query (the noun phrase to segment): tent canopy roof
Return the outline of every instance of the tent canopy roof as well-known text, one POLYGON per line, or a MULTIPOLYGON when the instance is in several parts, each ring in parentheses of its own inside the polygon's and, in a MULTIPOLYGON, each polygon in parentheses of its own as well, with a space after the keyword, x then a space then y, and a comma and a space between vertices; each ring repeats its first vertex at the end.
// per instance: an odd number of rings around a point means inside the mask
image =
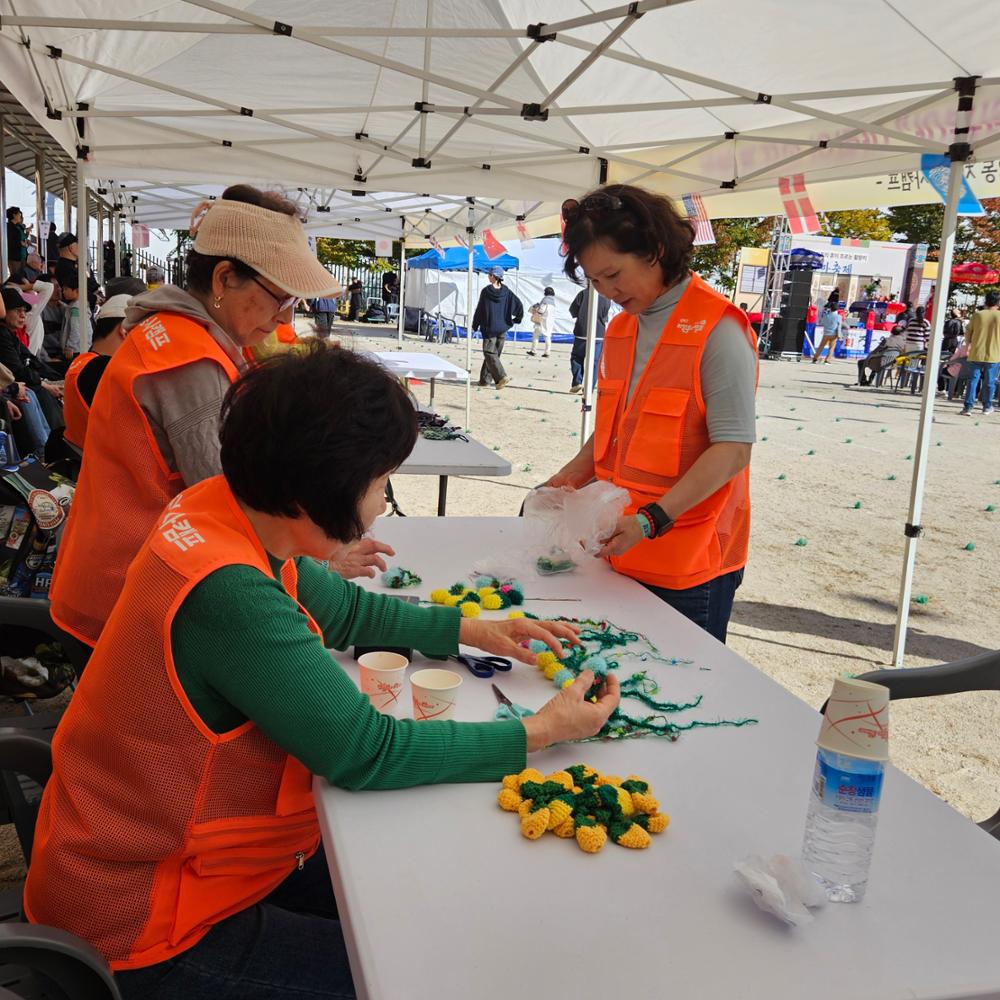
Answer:
MULTIPOLYGON (((432 249, 421 255, 407 261, 407 269, 427 269, 443 271, 466 271, 468 267, 468 251, 465 246, 448 247, 442 255, 437 250, 432 249)), ((506 253, 491 259, 487 256, 482 245, 475 245, 473 255, 473 270, 479 273, 489 272, 491 268, 499 266, 505 270, 516 269, 519 264, 518 258, 506 253)))
POLYGON ((791 10, 785 0, 648 0, 594 12, 585 0, 551 0, 543 6, 549 22, 535 27, 540 7, 532 0, 494 0, 488 3, 304 0, 47 0, 44 15, 2 16, 0 42, 7 86, 69 153, 86 146, 86 173, 93 178, 190 184, 275 181, 329 191, 464 193, 508 201, 515 215, 551 216, 554 202, 606 180, 643 183, 673 196, 699 192, 714 215, 728 214, 715 203, 732 197, 740 215, 781 210, 775 189, 778 176, 804 172, 811 186, 917 169, 922 151, 943 152, 952 141, 959 111, 954 79, 979 77, 966 135, 980 161, 1000 155, 1000 48, 985 23, 982 0, 910 0, 904 6, 840 0, 837 17, 874 42, 871 57, 853 61, 848 76, 841 58, 822 58, 830 11, 810 3, 791 10))

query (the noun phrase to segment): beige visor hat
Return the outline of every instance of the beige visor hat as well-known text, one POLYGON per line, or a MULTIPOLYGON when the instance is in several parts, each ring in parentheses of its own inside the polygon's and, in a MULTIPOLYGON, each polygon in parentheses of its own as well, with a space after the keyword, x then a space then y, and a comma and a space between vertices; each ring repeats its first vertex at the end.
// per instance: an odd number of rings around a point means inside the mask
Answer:
POLYGON ((233 257, 243 262, 290 295, 308 299, 340 295, 344 288, 318 260, 309 245, 306 233, 297 217, 235 200, 220 199, 201 203, 192 217, 191 233, 194 237, 193 249, 203 255, 233 257))

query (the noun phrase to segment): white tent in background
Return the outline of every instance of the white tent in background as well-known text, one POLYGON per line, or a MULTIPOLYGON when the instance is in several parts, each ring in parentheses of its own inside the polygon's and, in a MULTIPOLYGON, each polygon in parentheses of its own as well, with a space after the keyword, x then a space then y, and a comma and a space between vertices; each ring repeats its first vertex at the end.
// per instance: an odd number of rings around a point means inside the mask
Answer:
MULTIPOLYGON (((871 52, 851 63, 848 87, 843 58, 826 58, 831 13, 827 7, 776 0, 644 0, 594 12, 585 0, 497 0, 463 3, 325 0, 47 0, 44 12, 1 16, 4 84, 77 160, 78 179, 186 185, 251 180, 338 191, 468 194, 497 201, 515 216, 551 220, 559 200, 605 181, 642 183, 671 195, 700 194, 712 216, 780 212, 775 190, 779 176, 803 173, 817 208, 861 207, 911 199, 883 197, 875 178, 907 172, 918 179, 922 153, 947 153, 956 165, 1000 156, 1000 50, 983 0, 913 0, 897 5, 840 0, 835 17, 871 43, 871 52)), ((927 378, 914 474, 895 656, 901 662, 933 404, 934 380, 927 378)), ((482 228, 482 216, 458 206, 431 220, 400 213, 400 225, 442 240, 457 228, 482 228)), ((960 169, 954 168, 942 242, 941 273, 949 273, 960 169)), ((356 212, 338 220, 346 231, 376 223, 356 212)), ((926 189, 915 200, 936 200, 926 189)), ((927 364, 936 368, 936 345, 927 364)))

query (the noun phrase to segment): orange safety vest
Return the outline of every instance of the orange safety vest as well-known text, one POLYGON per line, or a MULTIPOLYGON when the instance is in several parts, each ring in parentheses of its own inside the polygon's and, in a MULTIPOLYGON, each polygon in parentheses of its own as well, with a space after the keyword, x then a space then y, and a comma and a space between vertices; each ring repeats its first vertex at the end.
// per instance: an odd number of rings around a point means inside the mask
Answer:
MULTIPOLYGON (((700 361, 709 336, 724 314, 738 320, 755 355, 757 342, 744 313, 695 274, 675 307, 629 401, 625 403, 634 364, 638 317, 620 313, 607 328, 601 357, 594 444, 596 476, 631 491, 630 513, 649 502, 656 502, 681 479, 710 444, 700 374, 700 361)), ((615 570, 647 584, 673 589, 688 589, 746 565, 750 522, 749 468, 739 473, 717 491, 679 517, 670 532, 660 538, 641 541, 622 556, 610 558, 615 570)))
POLYGON ((82 451, 84 443, 90 407, 79 392, 78 379, 84 367, 93 359, 99 356, 95 351, 78 354, 66 370, 64 382, 63 414, 65 425, 63 439, 82 451))
MULTIPOLYGON (((24 903, 29 920, 67 929, 99 949, 113 969, 134 969, 163 962, 195 945, 216 923, 260 901, 317 849, 320 837, 309 770, 249 721, 221 735, 210 730, 192 707, 177 676, 171 648, 171 625, 184 599, 199 582, 224 565, 248 565, 271 577, 267 554, 222 476, 213 477, 181 493, 165 508, 129 570, 125 587, 53 740, 53 770, 41 803, 24 903)), ((297 600, 297 570, 291 559, 281 566, 281 581, 289 595, 297 600)), ((308 628, 318 633, 317 625, 300 604, 308 628)))
POLYGON ((266 339, 255 347, 243 347, 243 356, 251 364, 272 356, 282 350, 278 345, 296 345, 299 340, 292 323, 279 324, 266 339))
POLYGON ((131 330, 108 365, 87 423, 96 430, 87 452, 56 562, 50 594, 52 617, 61 627, 88 645, 94 646, 121 591, 126 570, 166 504, 185 487, 180 474, 169 467, 156 442, 151 425, 135 394, 135 380, 206 359, 217 362, 232 383, 239 376, 236 366, 203 325, 179 314, 155 313, 131 330))

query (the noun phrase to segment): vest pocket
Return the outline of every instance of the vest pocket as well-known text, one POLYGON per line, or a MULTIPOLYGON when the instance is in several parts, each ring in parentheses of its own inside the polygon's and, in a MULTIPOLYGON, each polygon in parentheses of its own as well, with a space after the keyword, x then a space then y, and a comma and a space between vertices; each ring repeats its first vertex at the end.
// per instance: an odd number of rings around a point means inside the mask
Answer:
POLYGON ((675 477, 679 472, 685 416, 691 397, 691 391, 677 388, 652 388, 645 397, 637 423, 629 441, 624 464, 629 467, 666 478, 675 477))
POLYGON ((607 454, 616 425, 620 402, 624 386, 624 380, 604 380, 598 384, 594 444, 594 463, 599 463, 607 454))

